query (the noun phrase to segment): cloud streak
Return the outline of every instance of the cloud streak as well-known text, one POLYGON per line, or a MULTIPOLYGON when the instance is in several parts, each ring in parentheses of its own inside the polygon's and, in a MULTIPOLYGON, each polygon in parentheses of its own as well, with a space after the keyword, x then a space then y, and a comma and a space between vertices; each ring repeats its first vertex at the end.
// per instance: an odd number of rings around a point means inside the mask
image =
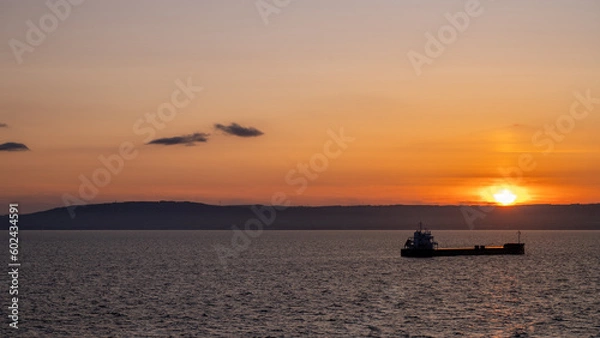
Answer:
POLYGON ((166 138, 162 138, 153 140, 148 143, 150 145, 164 145, 168 146, 175 145, 181 145, 181 144, 190 146, 195 144, 199 142, 207 142, 209 134, 203 133, 196 133, 192 134, 166 138))
POLYGON ((236 136, 241 137, 255 137, 260 136, 264 134, 263 132, 255 128, 251 127, 243 127, 236 123, 232 123, 229 125, 215 124, 214 126, 215 128, 224 132, 227 134, 236 136))
POLYGON ((0 144, 0 151, 29 151, 30 149, 25 145, 20 143, 8 142, 9 143, 0 144))

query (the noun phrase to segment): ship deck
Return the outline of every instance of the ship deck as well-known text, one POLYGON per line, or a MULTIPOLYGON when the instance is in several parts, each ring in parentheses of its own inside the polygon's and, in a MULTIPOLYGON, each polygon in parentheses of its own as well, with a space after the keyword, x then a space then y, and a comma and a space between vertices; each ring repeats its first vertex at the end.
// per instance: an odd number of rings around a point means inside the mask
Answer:
POLYGON ((425 257, 448 256, 471 255, 520 255, 524 254, 524 243, 508 243, 503 246, 480 246, 456 248, 421 249, 409 249, 405 248, 401 250, 401 256, 410 257, 425 257))
MULTIPOLYGON (((436 251, 446 251, 465 250, 478 250, 473 247, 458 247, 454 248, 438 248, 434 250, 436 251)), ((482 250, 493 249, 504 249, 504 247, 502 246, 484 246, 486 247, 482 250)))

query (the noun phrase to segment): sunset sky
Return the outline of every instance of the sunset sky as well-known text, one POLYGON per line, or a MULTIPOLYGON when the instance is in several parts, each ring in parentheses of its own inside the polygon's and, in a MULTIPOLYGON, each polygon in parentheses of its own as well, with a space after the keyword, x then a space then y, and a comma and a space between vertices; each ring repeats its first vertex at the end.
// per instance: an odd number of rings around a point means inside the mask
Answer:
POLYGON ((19 202, 25 212, 63 206, 66 195, 91 203, 136 200, 186 200, 214 204, 269 203, 276 192, 286 193, 292 205, 409 204, 453 204, 494 202, 493 194, 506 188, 516 195, 516 203, 600 203, 600 2, 595 0, 533 1, 310 0, 294 1, 164 1, 55 1, 60 18, 43 1, 11 0, 0 2, 0 157, 0 203, 19 202), (81 197, 82 176, 91 180, 95 171, 108 172, 99 157, 118 156, 121 145, 133 145, 126 153, 135 153, 91 199, 81 197), (171 120, 152 125, 145 117, 171 104, 173 94, 182 102, 171 120), (298 163, 306 163, 311 171, 308 179, 298 168, 298 163), (429 62, 416 67, 412 56, 419 54, 429 62), (351 141, 341 145, 333 137, 341 132, 351 141), (186 96, 181 87, 203 87, 186 96))

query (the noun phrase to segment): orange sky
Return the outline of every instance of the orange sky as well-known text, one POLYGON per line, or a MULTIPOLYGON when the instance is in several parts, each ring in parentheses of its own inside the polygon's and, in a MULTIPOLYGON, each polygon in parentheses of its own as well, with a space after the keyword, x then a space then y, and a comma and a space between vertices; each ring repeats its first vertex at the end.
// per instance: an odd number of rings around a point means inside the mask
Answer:
POLYGON ((24 143, 31 151, 0 151, 0 203, 19 202, 26 211, 62 206, 67 195, 89 203, 130 200, 189 200, 210 203, 269 203, 274 192, 285 192, 294 205, 355 204, 448 204, 493 202, 492 194, 506 185, 517 195, 517 203, 600 203, 600 44, 600 4, 593 0, 532 2, 512 1, 479 1, 479 15, 470 17, 468 26, 418 73, 407 55, 411 50, 426 56, 427 32, 436 36, 441 28, 450 24, 447 18, 465 10, 470 1, 318 1, 295 1, 268 16, 266 25, 253 1, 117 1, 87 2, 70 8, 70 14, 35 47, 17 57, 9 41, 27 43, 28 19, 35 25, 52 11, 41 1, 0 2, 1 40, 0 75, 0 143, 24 143), (204 88, 146 141, 147 134, 134 131, 135 122, 169 102, 179 80, 204 88), (80 196, 81 176, 89 178, 104 167, 97 157, 115 155, 123 142, 132 142, 136 153, 90 200, 80 196), (327 167, 299 193, 302 177, 297 163, 309 163, 340 129, 354 140, 335 158, 329 158, 327 167), (172 145, 144 144, 151 140, 195 134, 208 133, 208 142, 172 145), (215 128, 215 124, 232 125, 261 130, 262 136, 240 137, 215 128), (520 180, 507 179, 501 173, 520 168, 520 180), (520 158, 528 159, 525 171, 520 158), (592 97, 582 101, 575 94, 592 97))

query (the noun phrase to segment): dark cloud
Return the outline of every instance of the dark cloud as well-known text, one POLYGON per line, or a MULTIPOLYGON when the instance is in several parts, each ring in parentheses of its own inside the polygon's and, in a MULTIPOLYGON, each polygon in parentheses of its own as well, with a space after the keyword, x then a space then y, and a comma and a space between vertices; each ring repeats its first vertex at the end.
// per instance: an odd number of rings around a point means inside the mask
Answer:
POLYGON ((237 136, 242 137, 254 137, 258 136, 263 135, 263 132, 255 128, 251 127, 242 127, 236 123, 232 123, 227 126, 220 124, 215 124, 215 128, 224 132, 228 134, 237 136))
POLYGON ((9 143, 0 144, 0 151, 29 151, 30 149, 25 145, 20 143, 8 142, 9 143))
POLYGON ((198 142, 207 142, 209 134, 203 133, 195 133, 193 134, 180 136, 168 138, 162 138, 150 141, 148 144, 167 145, 177 145, 182 144, 189 145, 193 145, 198 142))
POLYGON ((4 128, 8 127, 8 125, 4 123, 0 123, 0 128, 4 128))

